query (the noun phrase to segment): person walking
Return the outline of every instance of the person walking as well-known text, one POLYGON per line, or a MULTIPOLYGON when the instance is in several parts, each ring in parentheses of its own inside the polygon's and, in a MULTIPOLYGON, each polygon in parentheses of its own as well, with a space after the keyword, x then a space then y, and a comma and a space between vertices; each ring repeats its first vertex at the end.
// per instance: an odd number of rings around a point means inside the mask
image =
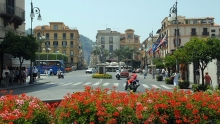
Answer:
POLYGON ((178 86, 178 83, 180 75, 178 71, 178 69, 174 74, 174 79, 173 80, 174 86, 178 86))
POLYGON ((212 84, 212 80, 208 73, 209 72, 206 72, 204 77, 205 83, 205 85, 211 85, 212 84))
POLYGON ((196 84, 200 84, 200 73, 199 68, 198 68, 195 73, 196 73, 196 84))
POLYGON ((144 79, 145 79, 147 75, 147 71, 144 69, 142 70, 144 75, 144 79))
POLYGON ((4 86, 7 87, 8 87, 10 76, 9 77, 10 72, 7 66, 6 65, 4 70, 3 68, 2 77, 4 81, 4 86))

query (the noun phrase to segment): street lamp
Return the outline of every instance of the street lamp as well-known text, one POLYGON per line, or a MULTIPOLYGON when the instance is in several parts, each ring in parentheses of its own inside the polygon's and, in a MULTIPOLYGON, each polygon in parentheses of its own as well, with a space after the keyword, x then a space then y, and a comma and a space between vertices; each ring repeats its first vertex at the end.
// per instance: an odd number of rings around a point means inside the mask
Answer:
MULTIPOLYGON (((155 72, 153 63, 153 59, 151 60, 152 70, 152 78, 155 79, 155 72)), ((148 40, 151 41, 152 41, 152 48, 153 46, 153 31, 149 33, 149 36, 148 40)), ((155 56, 154 52, 152 52, 153 56, 154 59, 155 57, 155 56)))
POLYGON ((51 49, 50 50, 48 43, 45 48, 42 50, 45 50, 47 54, 47 61, 48 59, 48 53, 51 49))
POLYGON ((38 78, 40 78, 41 71, 40 64, 40 54, 41 50, 40 52, 41 48, 40 50, 41 46, 41 44, 42 42, 40 41, 45 39, 45 36, 40 36, 39 39, 39 46, 40 46, 38 50, 38 61, 39 59, 38 64, 38 78))
MULTIPOLYGON (((169 14, 168 21, 172 21, 175 20, 176 25, 175 36, 175 40, 176 48, 177 50, 179 46, 178 37, 178 26, 177 11, 177 0, 176 0, 175 5, 174 3, 173 7, 170 8, 170 13, 169 14)), ((179 71, 179 66, 177 58, 176 61, 176 70, 179 71)))
POLYGON ((59 52, 60 51, 56 51, 56 61, 57 59, 57 55, 59 52))
MULTIPOLYGON (((31 0, 31 11, 30 15, 31 19, 31 37, 33 35, 33 31, 32 26, 33 19, 35 16, 35 14, 39 14, 38 15, 37 21, 38 20, 42 20, 40 12, 40 9, 37 7, 33 7, 33 4, 31 0), (35 13, 34 12, 35 10, 35 13)), ((31 58, 30 65, 30 83, 29 81, 30 84, 33 83, 33 78, 32 65, 32 60, 31 58)))

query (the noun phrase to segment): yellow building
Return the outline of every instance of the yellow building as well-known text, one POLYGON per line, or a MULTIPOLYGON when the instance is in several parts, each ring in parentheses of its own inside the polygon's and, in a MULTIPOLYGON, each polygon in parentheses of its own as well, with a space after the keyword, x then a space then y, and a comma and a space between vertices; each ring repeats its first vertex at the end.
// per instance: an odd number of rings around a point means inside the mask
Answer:
POLYGON ((63 54, 67 56, 68 58, 68 60, 66 64, 66 67, 76 66, 78 69, 82 68, 84 62, 83 58, 83 54, 82 50, 81 43, 79 40, 80 36, 78 30, 76 29, 71 29, 62 22, 50 22, 50 25, 36 26, 34 29, 34 35, 39 38, 45 38, 44 42, 41 47, 47 49, 40 52, 44 53, 46 52, 50 53, 63 54))

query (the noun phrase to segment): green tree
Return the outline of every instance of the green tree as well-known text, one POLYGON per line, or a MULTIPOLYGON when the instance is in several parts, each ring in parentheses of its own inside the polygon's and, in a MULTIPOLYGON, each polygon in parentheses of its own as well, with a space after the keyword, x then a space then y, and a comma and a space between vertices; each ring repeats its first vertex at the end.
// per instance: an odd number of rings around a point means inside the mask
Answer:
POLYGON ((117 61, 119 64, 120 60, 120 59, 122 55, 122 50, 121 49, 117 49, 113 51, 113 56, 117 57, 117 61))
POLYGON ((217 46, 220 46, 220 41, 216 39, 212 38, 204 38, 192 37, 189 42, 187 42, 184 46, 184 50, 186 51, 186 55, 192 59, 188 60, 191 62, 199 62, 199 66, 201 70, 202 74, 202 85, 204 85, 204 69, 208 66, 206 65, 214 59, 219 59, 220 56, 216 53, 218 53, 220 52, 220 48, 217 48, 217 46))
POLYGON ((21 36, 11 32, 7 32, 4 39, 2 44, 4 44, 5 50, 4 48, 4 53, 6 53, 18 58, 20 62, 20 71, 22 66, 24 60, 34 60, 36 56, 36 51, 38 50, 39 46, 34 37, 30 35, 26 36, 21 36))

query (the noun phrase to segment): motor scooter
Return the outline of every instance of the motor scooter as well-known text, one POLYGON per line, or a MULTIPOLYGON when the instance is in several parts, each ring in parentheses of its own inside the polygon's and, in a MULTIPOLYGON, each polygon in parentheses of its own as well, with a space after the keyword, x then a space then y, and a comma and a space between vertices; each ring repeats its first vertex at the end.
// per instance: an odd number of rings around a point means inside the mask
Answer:
POLYGON ((63 78, 64 78, 64 75, 62 71, 59 71, 58 74, 58 79, 63 78))

